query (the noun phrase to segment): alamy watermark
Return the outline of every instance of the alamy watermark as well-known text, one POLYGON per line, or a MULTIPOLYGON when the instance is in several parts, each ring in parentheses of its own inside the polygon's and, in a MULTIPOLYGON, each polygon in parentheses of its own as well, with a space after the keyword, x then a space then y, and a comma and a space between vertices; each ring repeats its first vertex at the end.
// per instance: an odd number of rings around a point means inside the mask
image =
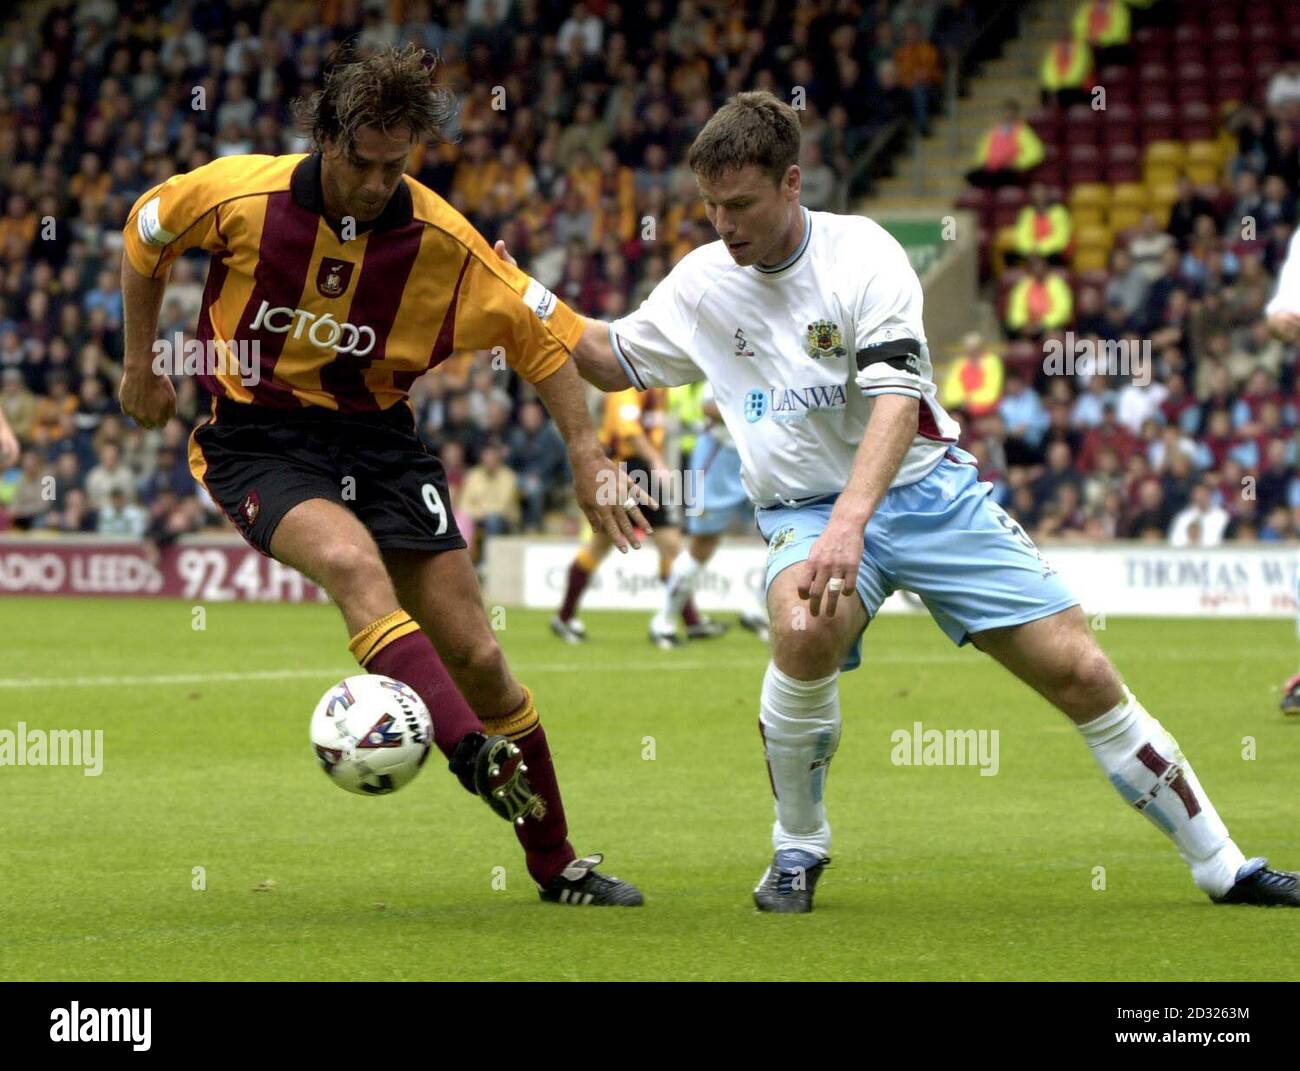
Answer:
POLYGON ((201 340, 193 337, 187 339, 178 331, 171 339, 157 339, 152 346, 153 357, 152 368, 155 375, 184 376, 235 377, 245 386, 255 386, 261 381, 260 340, 237 340, 230 342, 218 339, 201 340))
POLYGON ((0 766, 82 766, 84 776, 100 776, 104 768, 103 730, 29 729, 26 722, 20 721, 16 730, 0 729, 0 766))
POLYGON ((700 470, 628 470, 626 464, 619 462, 616 469, 605 469, 597 475, 597 502, 601 505, 623 505, 628 495, 619 496, 620 474, 626 482, 624 486, 630 489, 633 485, 649 496, 662 508, 681 508, 686 516, 699 516, 704 510, 699 494, 700 470))
POLYGON ((898 729, 891 733, 891 763, 896 766, 979 766, 981 776, 996 776, 1000 767, 1000 731, 984 729, 947 730, 925 729, 921 722, 914 722, 911 729, 898 729))
POLYGON ((1050 339, 1045 341, 1043 370, 1046 375, 1088 375, 1129 376, 1134 385, 1145 386, 1151 382, 1152 374, 1151 344, 1149 340, 1109 340, 1079 339, 1070 331, 1066 331, 1063 339, 1050 339))

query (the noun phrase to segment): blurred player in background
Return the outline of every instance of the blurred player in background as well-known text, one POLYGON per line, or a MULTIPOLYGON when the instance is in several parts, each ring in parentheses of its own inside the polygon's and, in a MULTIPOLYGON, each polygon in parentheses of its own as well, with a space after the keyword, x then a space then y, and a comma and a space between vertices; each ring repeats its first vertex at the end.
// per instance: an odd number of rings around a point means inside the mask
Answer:
MULTIPOLYGON (((667 458, 668 393, 665 389, 642 392, 630 388, 605 397, 601 437, 609 456, 628 474, 628 478, 649 491, 658 506, 643 511, 652 528, 651 534, 659 555, 659 577, 666 584, 682 548, 681 527, 680 481, 667 458)), ((589 637, 585 625, 577 616, 578 607, 591 578, 614 544, 605 532, 598 529, 578 551, 568 571, 563 602, 550 623, 552 633, 569 643, 582 643, 589 637)), ((701 619, 689 599, 681 610, 691 638, 705 638, 723 631, 717 624, 701 619)), ((662 649, 671 649, 684 643, 671 623, 658 625, 658 616, 651 621, 649 640, 662 649)))
POLYGON ((956 446, 960 428, 938 404, 923 324, 921 284, 898 240, 869 218, 809 211, 800 204, 800 117, 768 91, 735 95, 712 116, 692 143, 687 159, 720 240, 695 249, 680 260, 635 312, 609 323, 590 320, 574 354, 583 375, 604 390, 645 389, 708 380, 742 457, 744 481, 768 545, 767 586, 773 650, 759 698, 759 721, 775 799, 774 854, 752 895, 760 911, 811 912, 815 887, 829 860, 830 832, 824 797, 828 768, 840 738, 839 672, 860 665, 862 634, 886 597, 899 587, 916 593, 954 644, 973 643, 1067 715, 1116 792, 1173 842, 1198 887, 1218 903, 1300 907, 1300 875, 1270 869, 1264 857, 1244 857, 1174 739, 1129 690, 1098 644, 1074 596, 1020 526, 989 498, 990 484, 979 482, 975 458, 956 446), (736 331, 749 337, 754 356, 736 357, 736 331))
MULTIPOLYGON (((1286 258, 1279 272, 1276 292, 1265 309, 1268 325, 1273 335, 1288 345, 1300 344, 1300 229, 1291 235, 1286 258)), ((1286 713, 1300 715, 1300 672, 1284 683, 1280 708, 1286 713)), ((1297 636, 1300 640, 1300 567, 1295 578, 1296 589, 1293 593, 1297 603, 1296 626, 1297 636)))
MULTIPOLYGON (((740 455, 721 418, 707 381, 670 388, 670 406, 684 428, 680 439, 684 474, 690 478, 686 485, 699 500, 686 510, 686 529, 690 541, 674 560, 665 584, 664 605, 652 624, 652 633, 672 632, 676 619, 692 601, 701 572, 720 545, 724 533, 733 525, 749 529, 753 524, 753 508, 742 485, 740 455)), ((740 625, 768 642, 768 622, 765 601, 760 588, 753 608, 740 612, 740 625)), ((742 336, 737 342, 738 352, 748 348, 742 336)))
POLYGON ((20 453, 20 446, 3 411, 0 411, 0 474, 17 463, 20 453))
POLYGON ((336 64, 300 114, 318 149, 309 155, 230 155, 151 188, 138 199, 127 220, 122 275, 126 335, 121 407, 145 427, 162 427, 177 411, 174 385, 155 359, 158 317, 171 266, 185 251, 200 247, 212 255, 197 328, 198 341, 210 344, 201 381, 214 400, 211 419, 191 435, 190 468, 252 546, 312 578, 339 607, 350 637, 349 650, 366 671, 402 680, 419 694, 433 716, 436 742, 459 781, 513 825, 543 900, 578 905, 638 905, 642 897, 632 885, 594 870, 600 856, 578 859, 570 843, 556 775, 532 695, 511 673, 486 617, 474 569, 452 513, 444 467, 417 437, 407 392, 417 378, 458 350, 501 346, 510 364, 535 387, 567 443, 578 501, 594 527, 625 551, 640 518, 636 496, 600 450, 570 353, 583 328, 575 314, 524 272, 502 263, 462 215, 404 172, 413 148, 423 138, 440 139, 455 112, 455 97, 435 85, 433 55, 415 47, 382 49, 363 60, 336 64), (257 363, 236 367, 228 355, 243 348, 257 363), (618 499, 602 502, 601 487, 618 489, 618 499))

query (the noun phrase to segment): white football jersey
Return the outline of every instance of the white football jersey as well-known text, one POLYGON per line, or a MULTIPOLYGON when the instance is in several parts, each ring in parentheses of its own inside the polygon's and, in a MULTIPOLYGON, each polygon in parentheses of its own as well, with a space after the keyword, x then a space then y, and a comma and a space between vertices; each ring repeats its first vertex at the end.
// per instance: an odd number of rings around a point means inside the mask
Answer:
POLYGON ((844 491, 876 395, 901 394, 920 399, 917 434, 893 482, 893 487, 914 482, 928 475, 960 433, 957 425, 938 403, 922 320, 922 287, 902 248, 889 233, 869 218, 803 210, 804 234, 800 247, 782 264, 769 268, 736 265, 720 240, 685 255, 635 312, 610 324, 611 343, 632 384, 639 389, 707 380, 742 458, 744 489, 756 505, 790 505, 844 491))
POLYGON ((1300 231, 1296 231, 1289 240, 1287 255, 1279 272, 1277 287, 1275 293, 1265 308, 1265 314, 1269 316, 1281 312, 1293 312, 1300 313, 1300 231))

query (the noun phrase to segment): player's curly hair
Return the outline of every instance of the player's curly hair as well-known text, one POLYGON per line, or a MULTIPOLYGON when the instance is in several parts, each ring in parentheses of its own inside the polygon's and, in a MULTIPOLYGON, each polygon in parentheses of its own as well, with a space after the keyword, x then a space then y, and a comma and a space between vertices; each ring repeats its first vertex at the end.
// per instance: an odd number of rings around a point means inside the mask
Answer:
POLYGON ((788 170, 798 159, 801 134, 800 120, 793 108, 768 91, 753 91, 735 94, 708 121, 692 143, 687 156, 687 164, 694 173, 710 181, 751 164, 757 166, 779 184, 788 170))
POLYGON ((351 148, 360 127, 371 126, 386 131, 409 125, 415 140, 427 138, 447 140, 447 131, 458 110, 458 99, 451 90, 434 82, 440 57, 411 44, 401 48, 390 46, 359 59, 349 50, 342 50, 326 72, 322 89, 293 102, 294 117, 319 150, 327 139, 351 148))

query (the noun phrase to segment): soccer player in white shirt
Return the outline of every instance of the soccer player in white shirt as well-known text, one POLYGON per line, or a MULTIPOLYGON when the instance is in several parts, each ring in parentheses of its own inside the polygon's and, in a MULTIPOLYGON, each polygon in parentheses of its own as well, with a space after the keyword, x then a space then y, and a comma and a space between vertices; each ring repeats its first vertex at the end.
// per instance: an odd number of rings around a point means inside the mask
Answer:
POLYGON ((669 386, 706 378, 742 457, 744 482, 768 545, 767 592, 773 650, 759 700, 760 724, 775 797, 774 856, 753 895, 761 911, 807 912, 831 850, 824 796, 828 765, 840 738, 839 671, 857 666, 862 633, 885 597, 897 587, 916 593, 954 643, 972 642, 1052 702, 1072 720, 1116 790, 1171 838, 1199 887, 1217 901, 1300 906, 1300 875, 1270 870, 1262 857, 1246 861, 1174 740, 1124 685, 1087 626, 1076 599, 1017 524, 990 500, 970 455, 955 447, 959 428, 937 403, 922 319, 922 288, 899 243, 868 218, 808 211, 800 206, 799 121, 794 110, 767 92, 739 94, 719 109, 697 137, 687 157, 719 240, 686 254, 636 311, 610 324, 590 320, 574 355, 583 376, 604 390, 669 386))
MULTIPOLYGON (((1300 341, 1300 229, 1291 236, 1286 257, 1279 274, 1277 290, 1264 310, 1270 330, 1280 340, 1293 346, 1300 341)), ((1284 683, 1281 707, 1287 713, 1300 714, 1300 672, 1284 683)), ((1300 636, 1300 577, 1297 581, 1297 635, 1300 636)))

